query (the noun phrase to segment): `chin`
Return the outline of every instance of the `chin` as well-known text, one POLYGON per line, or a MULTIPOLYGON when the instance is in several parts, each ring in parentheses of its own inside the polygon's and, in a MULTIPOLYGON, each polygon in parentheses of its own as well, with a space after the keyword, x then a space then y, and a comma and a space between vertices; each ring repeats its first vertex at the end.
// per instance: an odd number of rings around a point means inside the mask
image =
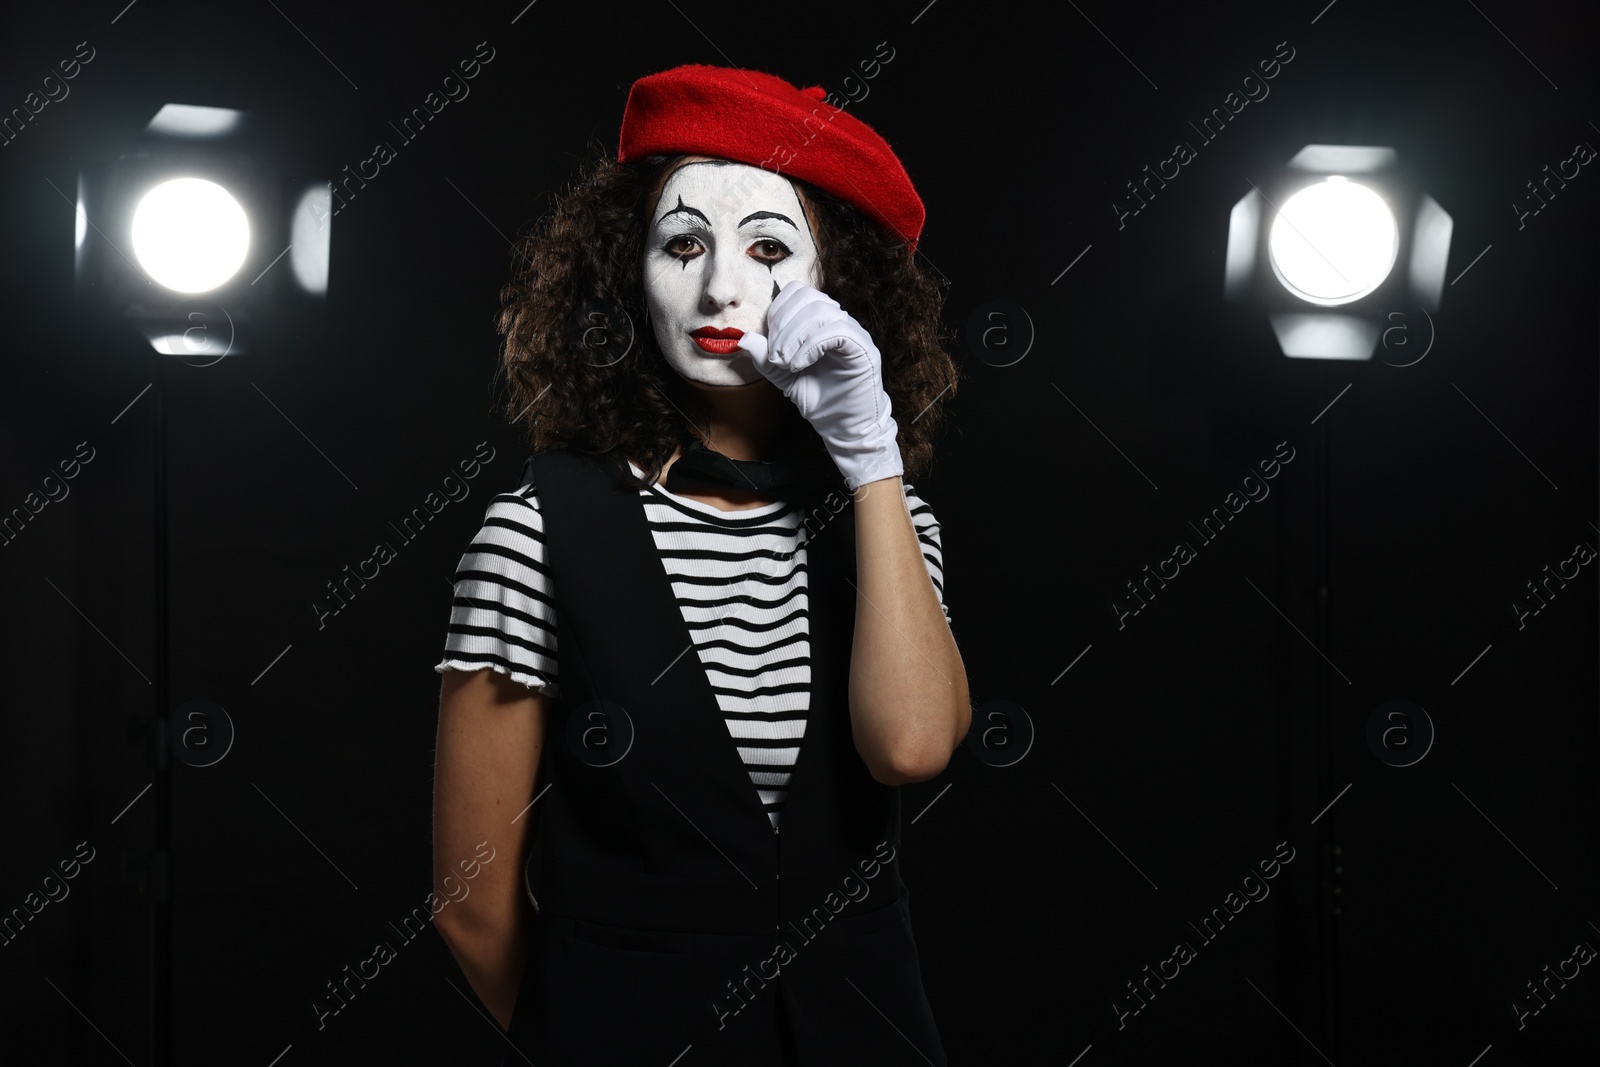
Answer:
POLYGON ((742 389, 767 380, 746 361, 754 376, 748 380, 742 377, 729 360, 697 359, 687 367, 674 366, 674 370, 687 382, 697 388, 715 390, 742 389))
POLYGON ((710 383, 691 379, 691 384, 701 389, 714 390, 725 390, 744 389, 758 386, 764 379, 758 379, 747 382, 742 381, 710 383))

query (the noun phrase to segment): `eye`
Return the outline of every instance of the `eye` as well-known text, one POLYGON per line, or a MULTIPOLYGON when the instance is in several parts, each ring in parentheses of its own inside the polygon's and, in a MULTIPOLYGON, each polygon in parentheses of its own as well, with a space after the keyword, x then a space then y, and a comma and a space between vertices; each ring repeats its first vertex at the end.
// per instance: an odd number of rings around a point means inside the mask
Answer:
POLYGON ((696 238, 688 235, 682 235, 670 239, 663 247, 663 251, 681 260, 685 260, 693 258, 699 254, 700 244, 696 238))
POLYGON ((776 239, 767 238, 758 240, 751 247, 752 256, 762 262, 775 263, 787 258, 792 254, 786 246, 776 239))

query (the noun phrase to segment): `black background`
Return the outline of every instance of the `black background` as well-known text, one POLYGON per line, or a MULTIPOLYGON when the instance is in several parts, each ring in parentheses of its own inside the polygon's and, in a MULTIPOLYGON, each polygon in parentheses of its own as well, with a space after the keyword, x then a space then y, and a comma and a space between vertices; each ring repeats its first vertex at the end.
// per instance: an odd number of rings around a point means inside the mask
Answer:
POLYGON ((323 179, 355 165, 481 41, 496 57, 336 218, 328 311, 262 322, 249 357, 168 369, 172 702, 215 700, 238 729, 222 763, 174 769, 176 1063, 494 1062, 506 1048, 438 938, 420 937, 319 1031, 310 1001, 428 894, 432 751, 450 578, 492 495, 515 486, 527 448, 499 414, 494 316, 512 237, 546 210, 592 141, 612 147, 631 80, 686 61, 747 66, 834 90, 886 41, 894 53, 851 109, 895 145, 929 210, 921 251, 944 278, 964 376, 934 471, 916 482, 942 523, 947 599, 976 702, 1014 701, 1038 731, 1025 759, 997 769, 960 750, 941 778, 907 787, 905 867, 928 994, 953 1063, 1154 1063, 1201 1057, 1288 1064, 1539 1063, 1592 1044, 1600 975, 1589 965, 1520 1030, 1511 1002, 1583 940, 1600 947, 1596 854, 1596 566, 1588 566, 1520 629, 1510 603, 1596 530, 1596 177, 1589 166, 1520 227, 1512 205, 1581 141, 1599 145, 1592 40, 1579 3, 975 4, 955 0, 833 7, 687 2, 608 4, 523 2, 358 9, 294 1, 216 5, 114 1, 11 18, 0 49, 0 106, 10 111, 85 39, 96 57, 0 156, 5 314, 0 320, 0 510, 9 513, 86 440, 96 458, 0 552, 5 660, 0 911, 10 912, 82 840, 97 851, 77 879, 0 951, 5 1052, 77 1063, 147 1063, 150 942, 142 875, 155 810, 142 726, 153 716, 153 409, 157 359, 131 331, 73 303, 72 196, 79 163, 111 152, 167 101, 254 109, 282 158, 323 179), (1444 299, 1429 328, 1416 308, 1370 363, 1283 359, 1262 314, 1221 301, 1229 208, 1307 143, 1387 144, 1455 221, 1444 299), (323 629, 309 604, 485 440, 497 452, 480 477, 323 629), (1191 565, 1120 630, 1110 603, 1283 441, 1296 457, 1191 565), (1194 161, 1120 230, 1111 204, 1284 41, 1295 57, 1194 161), (1425 707, 1438 735, 1421 763, 1387 766, 1366 741, 1372 710, 1397 698, 1425 707), (1024 307, 1037 335, 1025 359, 1003 368, 976 359, 967 317, 990 299, 1024 307), (1213 943, 1189 929, 1283 841, 1296 857, 1213 943), (1113 1001, 1185 939, 1198 957, 1120 1029, 1113 1001), (1318 529, 1327 535, 1328 626, 1317 626, 1318 529), (1326 525, 1318 526, 1318 464, 1326 463, 1326 525))

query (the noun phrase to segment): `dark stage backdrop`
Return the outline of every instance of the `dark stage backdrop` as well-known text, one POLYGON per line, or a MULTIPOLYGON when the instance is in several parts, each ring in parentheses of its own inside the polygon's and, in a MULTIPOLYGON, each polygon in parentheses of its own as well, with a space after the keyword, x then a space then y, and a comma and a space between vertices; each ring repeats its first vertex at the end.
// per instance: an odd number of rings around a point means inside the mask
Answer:
POLYGON ((0 1039, 7 1062, 149 1063, 150 725, 155 664, 152 482, 157 358, 122 324, 82 313, 72 298, 76 166, 113 150, 167 101, 254 109, 272 150, 313 176, 338 181, 387 141, 395 153, 336 216, 327 311, 261 322, 249 357, 167 365, 171 702, 214 701, 237 731, 225 759, 172 770, 174 1063, 495 1062, 506 1048, 435 933, 403 941, 394 929, 429 893, 432 753, 451 576, 492 495, 515 487, 528 448, 500 415, 494 318, 511 239, 546 211, 593 143, 612 147, 631 80, 685 61, 741 65, 830 89, 896 146, 928 207, 924 261, 948 282, 946 313, 963 373, 934 471, 916 482, 942 523, 947 595, 989 760, 964 747, 938 779, 906 787, 904 866, 928 993, 953 1063, 1501 1064, 1550 1062, 1591 1045, 1600 999, 1596 757, 1596 240, 1600 179, 1584 163, 1600 142, 1591 34, 1580 3, 973 4, 965 0, 836 6, 541 1, 411 7, 108 1, 14 13, 0 43, 0 108, 32 108, 61 60, 93 55, 0 149, 4 314, 0 319, 0 511, 37 505, 65 462, 77 472, 0 545, 6 744, 0 748, 0 914, 23 909, 0 945, 0 1039), (1307 143, 1390 145, 1455 222, 1441 309, 1397 306, 1376 358, 1359 364, 1282 358, 1263 315, 1221 300, 1230 207, 1307 143), (312 603, 473 457, 482 470, 338 612, 320 618, 312 603), (492 54, 475 79, 408 142, 392 126, 474 54, 492 54), (319 1020, 312 1002, 386 940, 398 951, 340 1012, 319 1020), (1223 507, 1238 509, 1213 538, 1200 521, 1223 507), (1210 139, 1196 127, 1226 105, 1229 122, 1210 139))

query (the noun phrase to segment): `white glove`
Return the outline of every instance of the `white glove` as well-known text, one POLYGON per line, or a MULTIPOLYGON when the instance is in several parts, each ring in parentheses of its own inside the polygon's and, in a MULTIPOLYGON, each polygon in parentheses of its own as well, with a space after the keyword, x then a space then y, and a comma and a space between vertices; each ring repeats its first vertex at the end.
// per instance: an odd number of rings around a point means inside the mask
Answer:
POLYGON ((782 391, 816 430, 852 492, 868 482, 903 475, 904 470, 889 398, 882 386, 882 357, 867 331, 831 297, 796 279, 785 285, 768 308, 766 336, 746 332, 738 345, 749 353, 758 371, 782 391))

